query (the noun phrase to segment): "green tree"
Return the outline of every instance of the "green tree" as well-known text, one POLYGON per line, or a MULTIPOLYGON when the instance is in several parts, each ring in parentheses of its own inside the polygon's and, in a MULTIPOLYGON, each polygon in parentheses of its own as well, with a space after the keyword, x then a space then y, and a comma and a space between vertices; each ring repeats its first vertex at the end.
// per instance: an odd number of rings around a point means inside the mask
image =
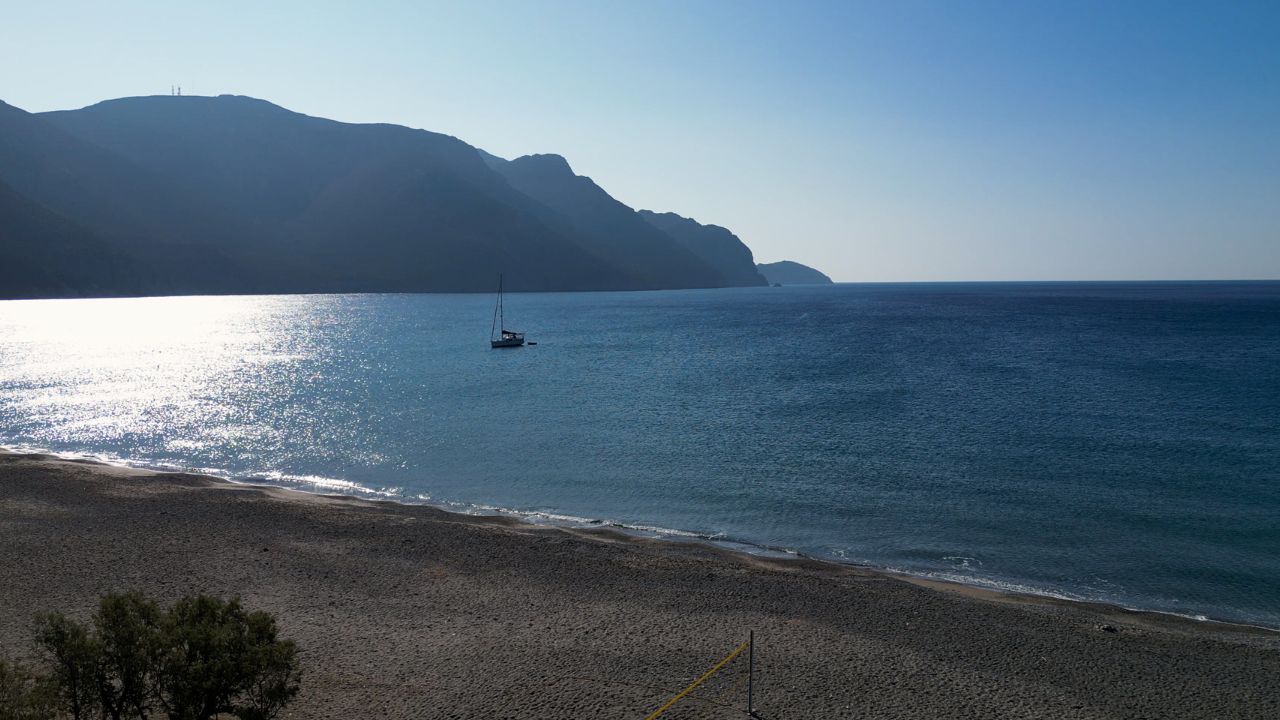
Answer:
POLYGON ((274 619, 265 613, 246 613, 238 599, 226 600, 204 595, 180 599, 162 619, 155 669, 157 699, 172 720, 206 720, 220 713, 232 713, 245 720, 269 720, 298 692, 300 676, 294 643, 278 639, 274 619))
POLYGON ((130 716, 146 720, 151 706, 151 665, 157 647, 160 612, 155 602, 147 599, 139 592, 121 594, 110 593, 102 598, 94 622, 99 650, 98 674, 95 679, 103 712, 113 720, 120 720, 130 716))
POLYGON ((39 675, 22 665, 0 660, 0 720, 47 720, 57 715, 57 702, 56 689, 50 679, 39 675))
MULTIPOLYGON (((301 674, 295 643, 280 639, 275 619, 267 612, 247 612, 238 601, 202 595, 184 598, 165 611, 139 593, 104 595, 89 628, 56 612, 37 616, 37 643, 48 659, 52 703, 74 720, 135 718, 145 720, 158 708, 172 720, 207 720, 225 712, 246 720, 272 720, 299 691, 301 674)), ((33 717, 52 717, 57 713, 50 711, 33 717)), ((12 720, 25 720, 29 716, 13 715, 12 720)), ((0 715, 0 720, 11 720, 10 715, 0 715)))
POLYGON ((250 613, 247 617, 249 647, 243 666, 244 687, 234 713, 242 720, 272 720, 300 690, 301 671, 297 658, 297 648, 293 641, 279 639, 276 623, 271 615, 261 611, 250 613))
POLYGON ((101 651, 96 639, 91 635, 86 627, 57 612, 37 616, 36 644, 47 654, 51 667, 50 676, 57 689, 56 695, 62 710, 74 720, 86 720, 102 714, 96 679, 98 675, 101 651))

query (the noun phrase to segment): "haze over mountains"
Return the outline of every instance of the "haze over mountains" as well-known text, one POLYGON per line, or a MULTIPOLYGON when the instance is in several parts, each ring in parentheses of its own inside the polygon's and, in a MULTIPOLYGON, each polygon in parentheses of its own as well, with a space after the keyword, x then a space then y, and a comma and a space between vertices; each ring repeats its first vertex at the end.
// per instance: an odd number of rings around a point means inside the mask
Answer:
POLYGON ((511 290, 600 290, 764 286, 749 248, 728 230, 672 214, 633 210, 572 169, 560 155, 533 155, 504 161, 453 137, 394 125, 344 123, 298 114, 261 100, 244 97, 151 96, 107 101, 79 110, 32 114, 0 102, 0 238, 6 258, 0 269, 0 297, 275 292, 489 291, 502 271, 511 290))

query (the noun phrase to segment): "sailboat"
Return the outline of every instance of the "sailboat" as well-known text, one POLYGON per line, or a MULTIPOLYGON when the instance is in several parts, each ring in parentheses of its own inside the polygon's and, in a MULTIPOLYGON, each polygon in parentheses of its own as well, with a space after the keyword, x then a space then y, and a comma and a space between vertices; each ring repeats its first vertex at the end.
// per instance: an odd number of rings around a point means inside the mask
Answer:
POLYGON ((524 333, 512 331, 505 329, 504 316, 502 281, 502 276, 500 273, 497 299, 495 309, 493 325, 491 329, 491 349, 498 348, 519 347, 525 344, 524 333), (500 334, 495 338, 494 333, 500 329, 500 334))

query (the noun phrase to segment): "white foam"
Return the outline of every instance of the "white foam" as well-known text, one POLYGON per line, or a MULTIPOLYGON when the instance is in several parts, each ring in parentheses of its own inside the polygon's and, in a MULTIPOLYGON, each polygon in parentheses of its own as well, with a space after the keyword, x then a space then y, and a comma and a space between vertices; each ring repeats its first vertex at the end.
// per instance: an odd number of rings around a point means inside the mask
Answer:
MULTIPOLYGON (((738 552, 767 557, 811 557, 797 549, 768 546, 730 538, 723 532, 706 533, 538 510, 524 510, 488 504, 435 500, 426 492, 407 497, 400 487, 373 488, 353 481, 318 475, 285 473, 276 471, 238 474, 219 468, 182 466, 156 461, 138 461, 108 454, 58 451, 22 443, 4 443, 0 448, 11 452, 49 455, 65 459, 94 461, 110 465, 166 472, 181 472, 207 475, 242 484, 269 484, 308 492, 344 494, 371 499, 386 499, 407 504, 422 504, 457 513, 475 515, 504 515, 537 524, 571 527, 608 527, 654 538, 698 540, 738 552)), ((902 568, 850 557, 846 549, 831 548, 822 559, 847 565, 881 570, 901 575, 937 580, 1009 593, 1039 596, 1074 602, 1093 602, 1112 603, 1127 610, 1171 615, 1200 622, 1218 622, 1205 615, 1123 605, 1105 596, 1088 596, 1056 588, 1049 588, 963 572, 967 570, 976 571, 983 566, 980 559, 964 556, 943 556, 942 560, 959 564, 955 571, 902 568)), ((1220 621, 1273 631, 1277 628, 1238 621, 1220 621)))

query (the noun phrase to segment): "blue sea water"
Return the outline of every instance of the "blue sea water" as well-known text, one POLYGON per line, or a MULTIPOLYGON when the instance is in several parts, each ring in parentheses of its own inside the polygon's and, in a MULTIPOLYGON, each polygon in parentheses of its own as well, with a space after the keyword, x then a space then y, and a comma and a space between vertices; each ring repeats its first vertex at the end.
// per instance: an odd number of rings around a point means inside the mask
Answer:
POLYGON ((86 454, 145 465, 190 468, 318 490, 369 493, 463 509, 500 509, 563 522, 605 521, 657 533, 739 542, 969 583, 1280 627, 1280 283, 1039 283, 851 285, 667 292, 509 295, 507 324, 528 332, 538 346, 494 351, 487 346, 493 298, 481 295, 356 295, 29 301, 0 302, 0 445, 86 454))

